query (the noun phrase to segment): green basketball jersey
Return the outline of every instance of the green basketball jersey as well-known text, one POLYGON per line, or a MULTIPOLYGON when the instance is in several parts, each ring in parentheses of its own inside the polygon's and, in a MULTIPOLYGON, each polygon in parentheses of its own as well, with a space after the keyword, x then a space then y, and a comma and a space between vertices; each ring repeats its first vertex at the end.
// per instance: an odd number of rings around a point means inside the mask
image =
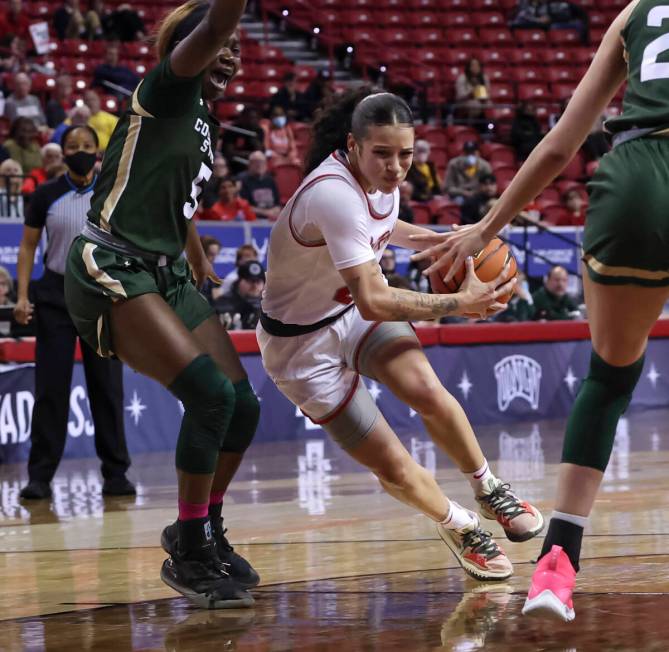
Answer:
POLYGON ((217 141, 219 126, 217 121, 209 115, 206 104, 202 98, 202 74, 194 78, 181 78, 172 73, 168 56, 144 78, 133 94, 131 105, 120 120, 107 147, 88 218, 98 226, 146 251, 178 257, 184 249, 188 223, 196 212, 202 187, 211 176, 213 167, 213 148, 217 141))
POLYGON ((669 0, 640 0, 629 17, 622 35, 628 55, 628 65, 627 86, 623 101, 623 110, 620 116, 607 121, 606 129, 614 133, 634 129, 661 129, 669 127, 669 0))

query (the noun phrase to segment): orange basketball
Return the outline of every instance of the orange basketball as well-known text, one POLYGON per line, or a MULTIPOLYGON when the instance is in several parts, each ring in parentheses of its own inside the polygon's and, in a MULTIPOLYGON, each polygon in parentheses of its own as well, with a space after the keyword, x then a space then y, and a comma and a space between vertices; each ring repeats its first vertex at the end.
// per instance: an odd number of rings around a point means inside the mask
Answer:
MULTIPOLYGON (((474 267, 478 278, 483 282, 493 281, 501 272, 505 265, 509 261, 509 272, 507 281, 517 275, 517 263, 509 247, 498 238, 493 238, 486 247, 474 256, 474 267)), ((447 294, 454 293, 458 291, 466 275, 466 267, 464 263, 446 284, 442 281, 449 269, 449 265, 442 266, 435 272, 430 273, 430 283, 434 293, 447 294)), ((510 292, 498 298, 498 302, 505 304, 511 299, 514 292, 510 292)))

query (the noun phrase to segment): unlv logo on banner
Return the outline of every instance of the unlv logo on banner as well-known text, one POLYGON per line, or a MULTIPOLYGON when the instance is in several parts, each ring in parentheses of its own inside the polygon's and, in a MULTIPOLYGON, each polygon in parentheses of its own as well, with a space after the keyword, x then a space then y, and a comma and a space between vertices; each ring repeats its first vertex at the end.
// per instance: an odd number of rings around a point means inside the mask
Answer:
POLYGON ((502 412, 506 411, 511 403, 516 397, 528 402, 533 410, 538 410, 542 369, 541 365, 532 358, 522 355, 510 355, 495 364, 494 371, 497 382, 498 409, 502 412))

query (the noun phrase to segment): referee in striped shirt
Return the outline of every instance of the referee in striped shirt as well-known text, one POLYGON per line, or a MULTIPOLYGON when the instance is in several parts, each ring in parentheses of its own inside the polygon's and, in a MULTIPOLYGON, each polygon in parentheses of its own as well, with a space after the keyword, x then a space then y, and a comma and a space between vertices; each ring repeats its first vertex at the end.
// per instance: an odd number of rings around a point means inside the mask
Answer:
MULTIPOLYGON (((19 494, 25 499, 40 499, 52 496, 50 484, 63 454, 66 440, 69 411, 69 400, 77 333, 66 309, 64 295, 64 274, 67 255, 72 242, 80 233, 85 223, 96 180, 94 169, 98 147, 97 133, 88 125, 67 128, 61 140, 67 172, 58 178, 40 185, 33 194, 26 218, 18 259, 18 298, 15 310, 16 321, 25 325, 35 316, 36 338, 35 393, 31 430, 31 448, 28 466, 29 482, 19 494), (47 234, 44 274, 40 280, 30 283, 35 252, 44 228, 47 234)), ((95 447, 102 464, 103 494, 132 495, 136 490, 125 476, 130 463, 125 438, 123 410, 122 363, 100 356, 81 340, 84 368, 95 432, 95 447)))

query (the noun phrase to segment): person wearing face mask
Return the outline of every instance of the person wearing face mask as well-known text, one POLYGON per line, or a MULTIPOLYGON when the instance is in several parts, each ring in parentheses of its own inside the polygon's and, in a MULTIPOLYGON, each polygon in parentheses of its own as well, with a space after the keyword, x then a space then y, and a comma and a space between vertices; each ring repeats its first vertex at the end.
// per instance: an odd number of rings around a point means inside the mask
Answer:
MULTIPOLYGON (((83 228, 97 179, 93 169, 97 160, 98 142, 96 132, 88 126, 70 127, 64 134, 61 142, 67 173, 43 184, 35 190, 26 217, 18 258, 18 297, 14 312, 17 323, 26 325, 34 319, 36 339, 35 376, 35 399, 31 428, 31 448, 28 466, 29 481, 20 494, 23 499, 45 499, 51 496, 50 484, 61 459, 66 442, 70 392, 77 332, 65 306, 64 275, 67 256, 71 243, 83 228), (36 249, 45 229, 47 237, 44 274, 40 280, 30 283, 36 249)), ((136 490, 126 477, 130 462, 124 432, 122 369, 121 361, 100 358, 94 349, 81 340, 81 347, 92 416, 95 428, 95 446, 102 463, 103 493, 110 495, 132 495, 136 490)))
POLYGON ((283 164, 299 164, 299 159, 295 139, 284 109, 279 106, 275 106, 271 111, 269 123, 263 121, 263 129, 265 133, 265 153, 269 160, 270 167, 283 164))
POLYGON ((230 290, 217 299, 214 304, 217 312, 228 330, 255 329, 259 320, 260 312, 261 297, 265 284, 265 272, 261 264, 256 260, 244 262, 238 269, 238 278, 233 284, 230 290))
POLYGON ((492 175, 492 169, 489 163, 480 157, 478 144, 471 140, 464 143, 462 155, 453 159, 448 163, 444 185, 444 191, 457 203, 461 205, 478 191, 480 178, 487 175, 492 175))
POLYGON ((441 184, 434 162, 429 160, 430 154, 430 146, 428 142, 424 140, 416 140, 414 147, 414 156, 412 165, 407 174, 407 179, 413 186, 413 192, 412 199, 415 201, 429 201, 434 195, 439 193, 441 184))

